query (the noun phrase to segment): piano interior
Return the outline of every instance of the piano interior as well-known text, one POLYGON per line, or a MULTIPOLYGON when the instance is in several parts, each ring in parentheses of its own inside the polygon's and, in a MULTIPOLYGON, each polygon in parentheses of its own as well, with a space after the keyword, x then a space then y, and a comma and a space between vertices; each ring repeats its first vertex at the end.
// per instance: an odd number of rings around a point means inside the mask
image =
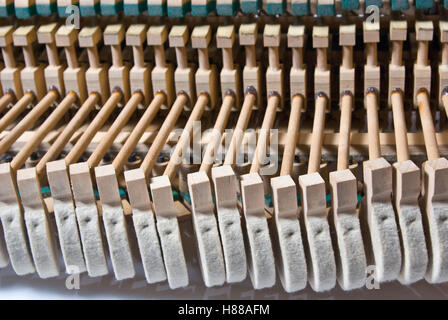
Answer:
POLYGON ((439 0, 146 0, 0 0, 1 93, 0 104, 0 266, 22 276, 35 273, 43 279, 84 272, 91 278, 112 274, 117 281, 143 276, 149 286, 166 282, 171 289, 187 287, 191 280, 183 228, 193 228, 191 238, 205 287, 227 286, 249 280, 254 290, 279 286, 288 294, 309 288, 318 293, 338 288, 348 291, 365 287, 370 275, 378 283, 397 281, 404 286, 423 281, 433 285, 448 282, 448 2, 439 0), (141 264, 145 275, 135 271, 141 264))

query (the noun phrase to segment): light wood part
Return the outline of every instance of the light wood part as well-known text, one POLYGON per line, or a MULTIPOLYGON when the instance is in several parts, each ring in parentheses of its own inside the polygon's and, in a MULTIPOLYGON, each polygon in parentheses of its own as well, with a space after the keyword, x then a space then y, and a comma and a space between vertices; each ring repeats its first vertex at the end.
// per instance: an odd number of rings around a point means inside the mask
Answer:
POLYGON ((216 155, 216 151, 221 142, 223 132, 228 122, 229 117, 233 106, 235 102, 234 96, 231 93, 230 95, 226 95, 224 99, 214 125, 211 139, 209 141, 205 150, 201 165, 199 170, 205 172, 209 174, 214 162, 216 155))
POLYGON ((350 25, 340 25, 339 30, 339 45, 343 47, 351 47, 355 46, 356 42, 356 27, 355 23, 350 25))
POLYGON ((443 95, 442 93, 442 99, 443 105, 447 114, 448 117, 448 94, 444 93, 443 95))
POLYGON ((46 51, 48 59, 48 65, 45 67, 44 72, 45 81, 47 90, 57 89, 61 95, 65 95, 65 91, 63 77, 63 73, 65 66, 60 63, 59 55, 56 44, 55 39, 55 34, 57 30, 58 25, 57 23, 53 23, 48 25, 44 25, 39 28, 37 35, 39 43, 45 43, 46 51))
POLYGON ((448 88, 448 21, 440 21, 440 34, 441 56, 441 61, 438 67, 438 71, 439 101, 440 106, 442 107, 446 106, 445 101, 444 103, 443 99, 445 95, 446 88, 448 88))
MULTIPOLYGON (((32 44, 35 40, 32 41, 33 42, 28 42, 23 44, 22 49, 25 62, 25 66, 29 67, 33 67, 36 66, 36 63, 34 54, 32 46, 32 44)), ((16 40, 14 45, 18 46, 21 44, 16 44, 16 40)))
POLYGON ((112 45, 111 47, 112 61, 112 65, 116 67, 120 67, 123 66, 123 62, 121 46, 119 45, 112 45))
POLYGON ((168 33, 167 26, 164 25, 160 26, 150 26, 147 33, 147 42, 149 46, 154 46, 154 52, 155 66, 151 72, 151 76, 153 92, 163 92, 166 96, 166 100, 162 108, 167 109, 171 106, 174 100, 174 86, 172 65, 166 63, 165 47, 164 46, 168 38, 168 33))
POLYGON ((234 69, 233 58, 232 48, 224 48, 222 49, 223 57, 223 69, 229 70, 233 70, 234 69))
POLYGON ((349 165, 350 140, 351 130, 351 123, 353 103, 353 96, 350 94, 343 94, 341 98, 341 106, 340 110, 341 112, 340 116, 339 139, 338 149, 337 164, 337 170, 340 171, 347 169, 349 165))
POLYGON ((42 177, 45 173, 46 165, 47 163, 56 159, 75 132, 83 123, 98 102, 99 98, 98 94, 90 94, 87 100, 82 104, 80 108, 64 129, 50 148, 40 160, 36 167, 37 176, 42 177))
POLYGON ((4 115, 0 118, 0 132, 4 131, 29 105, 34 99, 34 94, 29 92, 28 92, 23 95, 21 99, 15 103, 13 107, 4 115))
POLYGON ((61 118, 66 114, 68 110, 76 100, 76 93, 70 92, 58 105, 54 111, 50 115, 40 126, 35 132, 32 139, 22 148, 20 152, 16 155, 11 163, 11 168, 15 171, 21 168, 27 159, 31 154, 38 146, 49 132, 51 130, 55 127, 61 118))
MULTIPOLYGON (((305 40, 305 28, 303 25, 299 26, 295 25, 290 25, 288 29, 287 37, 288 43, 288 47, 290 47, 292 51, 292 66, 290 70, 290 98, 293 102, 295 95, 301 95, 305 100, 307 93, 307 81, 306 66, 303 61, 303 48, 305 40)), ((304 101, 302 108, 302 112, 306 112, 306 104, 304 101)))
POLYGON ((134 66, 140 67, 144 67, 143 44, 146 38, 146 34, 147 26, 142 24, 132 24, 128 29, 126 33, 126 46, 132 46, 133 52, 134 62, 134 66))
POLYGON ((448 43, 444 43, 442 44, 441 63, 443 65, 448 65, 448 43))
POLYGON ((112 125, 107 132, 106 136, 102 139, 100 143, 92 154, 87 161, 90 168, 96 167, 107 152, 116 137, 120 132, 134 113, 138 105, 143 99, 143 94, 136 92, 132 96, 118 116, 114 121, 112 125))
POLYGON ((123 25, 119 24, 117 25, 108 25, 105 29, 103 35, 104 40, 104 44, 110 46, 112 58, 112 64, 107 72, 107 76, 109 84, 110 93, 118 88, 122 91, 124 96, 123 102, 128 101, 130 97, 130 87, 129 64, 123 62, 123 57, 121 45, 125 37, 125 30, 123 25))
POLYGON ((403 97, 401 92, 397 91, 392 93, 391 98, 393 115, 394 129, 395 137, 396 141, 397 157, 397 162, 402 162, 410 159, 408 144, 406 123, 404 109, 403 97))
POLYGON ((4 93, 0 99, 0 113, 2 113, 9 105, 9 104, 13 102, 14 98, 14 97, 12 94, 6 93, 5 94, 4 93))
POLYGON ((200 120, 205 109, 205 108, 209 101, 208 95, 203 94, 198 97, 198 99, 189 117, 187 122, 184 127, 181 135, 171 156, 163 175, 168 176, 170 180, 172 180, 182 162, 182 157, 184 156, 186 148, 190 145, 190 138, 193 133, 194 127, 194 123, 200 120))
POLYGON ((78 62, 75 48, 74 44, 78 39, 78 31, 75 27, 61 26, 57 31, 55 37, 56 45, 60 47, 64 47, 64 49, 66 56, 68 67, 74 69, 78 68, 78 62))
POLYGON ((51 66, 56 66, 60 65, 60 63, 56 45, 55 43, 48 43, 44 46, 46 46, 46 50, 48 58, 48 64, 51 66))
POLYGON ((377 48, 377 44, 375 43, 369 43, 367 44, 366 45, 366 64, 369 66, 376 66, 378 65, 377 48))
POLYGON ((377 44, 379 41, 379 23, 368 23, 364 22, 363 26, 365 47, 366 55, 366 63, 364 67, 364 91, 368 91, 371 87, 378 91, 380 90, 380 67, 378 64, 378 59, 377 44))
POLYGON ((64 49, 66 56, 68 68, 75 69, 79 67, 78 60, 76 55, 76 51, 74 46, 67 46, 69 47, 65 47, 64 49))
POLYGON ((264 164, 265 159, 268 147, 270 134, 273 127, 276 116, 276 112, 280 102, 280 97, 276 94, 272 94, 268 99, 268 103, 262 125, 258 133, 258 139, 256 148, 250 170, 250 173, 257 173, 264 164))
POLYGON ((445 221, 446 208, 448 201, 448 191, 446 182, 448 181, 448 160, 445 158, 430 160, 423 164, 424 178, 423 208, 424 212, 423 218, 426 223, 427 239, 431 241, 428 246, 428 255, 429 261, 425 276, 426 281, 433 284, 445 282, 448 277, 447 271, 444 267, 447 263, 447 247, 442 244, 448 231, 445 221))
POLYGON ((166 98, 163 93, 157 93, 151 103, 145 111, 127 139, 120 151, 114 159, 112 163, 117 175, 121 172, 129 157, 135 148, 139 140, 145 131, 148 126, 152 121, 157 114, 161 106, 164 102, 166 98))
POLYGON ((198 55, 199 67, 196 71, 195 76, 196 93, 198 97, 202 93, 207 93, 210 97, 210 108, 215 108, 217 98, 216 89, 217 85, 216 70, 215 66, 211 67, 209 60, 209 54, 208 49, 211 39, 211 27, 207 25, 205 26, 198 26, 194 28, 191 37, 192 43, 192 47, 198 49, 198 55))
POLYGON ((428 60, 429 51, 429 41, 432 41, 434 29, 432 21, 416 21, 415 24, 416 39, 418 44, 417 55, 416 61, 414 65, 414 106, 417 107, 418 106, 417 95, 421 89, 426 89, 430 94, 431 90, 431 67, 428 60))
MULTIPOLYGON (((256 44, 258 36, 258 28, 256 23, 251 24, 242 24, 239 29, 239 39, 240 45, 245 47, 245 65, 243 71, 243 88, 247 88, 251 86, 255 88, 257 92, 257 104, 262 104, 261 71, 260 67, 256 60, 256 44)), ((239 100, 237 96, 237 101, 239 100)))
POLYGON ((417 57, 416 64, 422 66, 427 66, 428 64, 428 58, 429 42, 427 41, 418 41, 417 57))
MULTIPOLYGON (((196 94, 194 78, 194 73, 193 69, 188 64, 187 53, 187 49, 186 47, 189 35, 188 28, 187 26, 173 26, 170 31, 168 38, 170 47, 175 47, 177 67, 174 74, 175 89, 177 93, 182 92, 187 93, 191 103, 194 103, 196 99, 196 94)), ((188 111, 191 107, 191 105, 187 104, 185 106, 188 111)))
POLYGON ((164 121, 158 133, 146 155, 142 162, 140 167, 143 171, 146 178, 148 177, 157 160, 157 157, 165 144, 168 137, 179 117, 181 112, 187 103, 188 101, 188 96, 185 94, 179 94, 164 121))
POLYGON ((6 45, 8 46, 2 47, 2 54, 6 68, 16 68, 16 62, 14 56, 13 50, 11 45, 6 45))
POLYGON ((303 48, 294 48, 296 47, 292 48, 292 68, 297 69, 302 69, 304 68, 303 61, 303 48))
POLYGON ((402 66, 403 62, 402 56, 403 54, 403 42, 401 41, 394 41, 393 40, 392 45, 391 64, 395 66, 402 66))
POLYGON ((57 92, 52 90, 47 93, 44 97, 14 128, 9 132, 7 136, 0 141, 0 154, 4 154, 23 132, 30 128, 33 123, 55 102, 58 96, 57 92))
MULTIPOLYGON (((92 121, 87 128, 83 134, 73 147, 65 158, 66 166, 76 162, 82 155, 95 135, 101 128, 109 117, 112 112, 116 107, 122 96, 121 92, 115 91, 111 95, 107 101, 102 107, 99 112, 92 121)), ((99 95, 95 93, 92 93, 97 96, 97 99, 99 99, 99 95)))
POLYGON ((430 104, 428 94, 426 91, 420 91, 417 95, 418 106, 422 128, 428 160, 434 160, 440 158, 440 154, 439 150, 432 116, 430 108, 430 104))
POLYGON ((224 161, 224 165, 235 165, 237 155, 242 141, 244 136, 244 133, 248 125, 256 99, 256 94, 248 92, 245 97, 244 102, 239 115, 229 147, 226 153, 226 156, 224 161))
POLYGON ((369 159, 373 160, 381 157, 381 152, 379 134, 379 127, 378 104, 378 98, 375 92, 371 91, 366 94, 366 104, 367 114, 368 130, 369 152, 369 159))
POLYGON ((314 173, 319 171, 321 160, 322 149, 323 135, 325 124, 325 117, 326 109, 328 101, 326 96, 322 95, 317 95, 315 103, 315 111, 313 125, 312 138, 311 142, 309 159, 308 168, 308 174, 314 173))
POLYGON ((328 48, 329 46, 329 27, 327 26, 314 26, 312 31, 313 43, 313 48, 328 48))
POLYGON ((280 63, 279 52, 279 48, 281 40, 281 27, 278 23, 274 25, 266 25, 263 34, 263 38, 264 46, 268 48, 268 67, 266 71, 266 96, 269 98, 272 93, 278 93, 280 100, 278 106, 278 110, 283 110, 283 104, 284 88, 283 83, 284 79, 283 74, 283 69, 280 63))
POLYGON ((299 129, 302 110, 304 102, 304 98, 300 95, 295 95, 291 103, 291 108, 289 118, 287 133, 282 162, 280 173, 280 176, 289 175, 291 174, 294 161, 297 139, 299 133, 299 129))
POLYGON ((342 48, 343 52, 342 59, 342 67, 346 69, 352 69, 353 67, 353 47, 351 46, 343 46, 342 48))
POLYGON ((37 38, 39 43, 45 44, 48 58, 49 65, 55 66, 60 64, 55 40, 55 35, 58 27, 58 23, 49 23, 51 24, 46 24, 39 27, 37 31, 37 38))
POLYGON ((328 69, 327 56, 326 48, 317 48, 317 58, 316 69, 323 71, 325 71, 328 69))
POLYGON ((392 41, 392 49, 391 58, 389 66, 389 107, 392 103, 391 96, 395 89, 400 89, 403 93, 405 90, 405 86, 406 72, 405 67, 403 63, 403 41, 406 40, 406 35, 407 29, 401 30, 400 29, 400 33, 405 33, 402 35, 396 33, 399 33, 396 26, 393 30, 393 22, 391 22, 390 33, 390 37, 392 41))
POLYGON ((8 26, 4 26, 0 27, 0 46, 2 49, 3 58, 5 63, 5 67, 8 68, 15 68, 15 61, 12 49, 13 37, 14 27, 10 25, 8 26))

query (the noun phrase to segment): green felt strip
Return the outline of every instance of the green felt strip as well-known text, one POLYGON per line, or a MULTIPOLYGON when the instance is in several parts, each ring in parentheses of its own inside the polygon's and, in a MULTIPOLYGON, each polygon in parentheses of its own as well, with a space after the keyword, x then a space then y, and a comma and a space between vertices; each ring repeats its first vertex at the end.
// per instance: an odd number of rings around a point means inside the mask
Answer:
POLYGON ((295 3, 291 4, 291 6, 292 14, 295 16, 305 16, 309 14, 309 6, 308 2, 306 3, 295 3))
POLYGON ((428 9, 433 8, 434 4, 433 0, 416 0, 415 3, 416 8, 419 9, 428 9))
POLYGON ((261 9, 262 5, 262 1, 258 0, 254 1, 241 1, 241 11, 244 13, 254 13, 261 9))
POLYGON ((124 3, 123 7, 124 9, 124 14, 127 16, 137 16, 143 12, 147 7, 145 2, 143 1, 139 1, 138 3, 128 4, 124 3))
POLYGON ((81 16, 87 17, 90 16, 94 16, 98 15, 100 10, 100 6, 99 2, 97 2, 92 6, 80 6, 80 12, 81 16))
POLYGON ((216 1, 208 1, 206 5, 192 5, 191 8, 191 15, 194 16, 204 17, 206 16, 215 9, 216 5, 216 1))
POLYGON ((55 0, 47 5, 44 5, 40 4, 36 5, 36 11, 38 15, 51 15, 56 13, 57 11, 57 3, 55 0))
POLYGON ((322 17, 329 16, 334 16, 334 5, 318 5, 317 8, 317 12, 318 16, 322 17))
POLYGON ((359 4, 359 0, 342 0, 342 9, 345 10, 358 10, 360 6, 359 4))
POLYGON ((391 0, 391 9, 396 11, 405 10, 409 9, 409 4, 408 0, 391 0))
POLYGON ((365 3, 366 8, 371 5, 376 6, 380 8, 382 8, 383 4, 382 6, 382 0, 366 0, 365 3))
POLYGON ((97 2, 92 6, 80 6, 79 9, 81 16, 86 17, 93 17, 100 13, 100 4, 101 3, 97 2))
POLYGON ((36 7, 35 5, 31 5, 33 6, 23 8, 21 7, 15 7, 15 16, 19 19, 28 19, 35 15, 36 13, 36 7))
POLYGON ((191 205, 191 198, 189 194, 188 193, 178 192, 178 193, 180 196, 180 198, 186 201, 187 201, 187 203, 191 205))
POLYGON ((112 5, 101 4, 100 6, 101 10, 101 14, 105 16, 110 16, 115 15, 123 10, 123 0, 112 5))
POLYGON ((217 14, 221 16, 233 16, 236 12, 238 9, 238 2, 236 1, 234 1, 230 4, 217 4, 216 7, 217 14))
POLYGON ((14 7, 13 3, 11 3, 5 6, 1 6, 0 9, 0 17, 10 17, 14 12, 14 7))
POLYGON ((191 4, 192 3, 188 2, 181 6, 167 6, 167 13, 169 17, 175 17, 180 18, 185 16, 187 12, 191 11, 190 10, 191 4))
POLYGON ((148 4, 147 8, 148 10, 148 15, 151 16, 165 16, 167 11, 167 6, 165 1, 164 3, 160 5, 156 5, 148 4))
POLYGON ((275 15, 280 15, 284 13, 286 8, 286 4, 285 2, 281 2, 279 3, 267 3, 266 6, 266 11, 268 14, 275 15))

